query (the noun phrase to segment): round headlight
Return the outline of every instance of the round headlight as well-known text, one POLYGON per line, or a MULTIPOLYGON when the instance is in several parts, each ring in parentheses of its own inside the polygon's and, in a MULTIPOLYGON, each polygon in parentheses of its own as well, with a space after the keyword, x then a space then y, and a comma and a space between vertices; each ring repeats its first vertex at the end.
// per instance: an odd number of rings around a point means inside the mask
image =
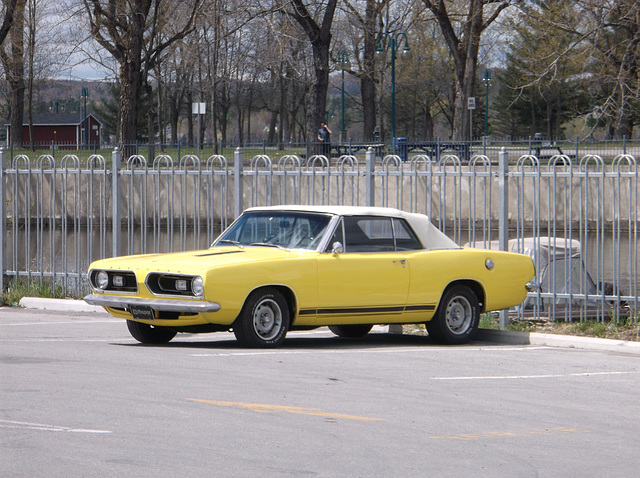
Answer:
POLYGON ((103 290, 107 289, 109 281, 108 273, 104 271, 100 271, 96 274, 95 278, 96 286, 101 289, 103 290))
POLYGON ((195 276, 192 281, 191 288, 193 295, 197 297, 203 297, 204 293, 203 280, 201 276, 195 276))

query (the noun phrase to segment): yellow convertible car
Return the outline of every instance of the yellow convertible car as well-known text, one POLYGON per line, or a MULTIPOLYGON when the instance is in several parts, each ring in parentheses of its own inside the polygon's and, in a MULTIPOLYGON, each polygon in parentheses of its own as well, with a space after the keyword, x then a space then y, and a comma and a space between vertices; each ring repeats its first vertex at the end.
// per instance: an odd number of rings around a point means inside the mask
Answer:
POLYGON ((437 343, 462 344, 472 339, 478 327, 481 313, 510 307, 521 303, 534 285, 530 282, 536 273, 531 258, 520 254, 460 247, 431 224, 427 216, 386 208, 327 206, 278 206, 248 209, 205 250, 175 253, 138 255, 99 260, 91 264, 88 276, 93 292, 84 298, 87 303, 102 306, 113 316, 126 319, 130 333, 138 342, 155 344, 168 342, 179 332, 199 333, 232 330, 242 346, 273 347, 282 344, 288 331, 328 326, 336 334, 343 337, 365 336, 375 324, 425 323, 429 334, 437 343))

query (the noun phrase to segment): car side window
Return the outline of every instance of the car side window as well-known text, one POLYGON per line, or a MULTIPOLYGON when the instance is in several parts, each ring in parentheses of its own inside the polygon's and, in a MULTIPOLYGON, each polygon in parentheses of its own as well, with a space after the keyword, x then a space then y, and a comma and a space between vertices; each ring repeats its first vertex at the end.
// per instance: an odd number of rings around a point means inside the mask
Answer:
POLYGON ((374 217, 362 217, 354 216, 352 217, 344 217, 345 252, 382 252, 395 250, 393 227, 391 218, 374 217))
POLYGON ((340 242, 344 247, 344 253, 403 251, 419 250, 423 248, 417 237, 405 220, 396 218, 352 216, 345 216, 339 222, 326 248, 326 252, 332 252, 334 242, 340 242))
POLYGON ((333 249, 333 244, 336 242, 340 242, 344 246, 343 222, 342 218, 336 227, 330 240, 326 248, 326 252, 331 252, 333 249))
POLYGON ((419 240, 404 219, 400 219, 394 218, 393 221, 396 246, 396 251, 419 250, 423 248, 423 247, 419 240))

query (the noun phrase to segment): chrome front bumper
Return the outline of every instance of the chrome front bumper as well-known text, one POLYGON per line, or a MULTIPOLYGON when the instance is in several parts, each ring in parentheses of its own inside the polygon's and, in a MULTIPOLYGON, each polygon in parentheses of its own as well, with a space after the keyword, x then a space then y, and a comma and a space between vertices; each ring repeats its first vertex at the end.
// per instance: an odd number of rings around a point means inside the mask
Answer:
POLYGON ((85 302, 91 305, 124 309, 128 309, 130 305, 143 306, 147 306, 156 311, 192 313, 198 313, 217 312, 221 308, 220 304, 212 302, 196 301, 192 300, 150 299, 141 298, 105 295, 97 294, 90 294, 83 298, 85 302))
POLYGON ((536 292, 539 290, 540 286, 538 283, 533 282, 529 282, 525 284, 525 287, 528 292, 536 292))

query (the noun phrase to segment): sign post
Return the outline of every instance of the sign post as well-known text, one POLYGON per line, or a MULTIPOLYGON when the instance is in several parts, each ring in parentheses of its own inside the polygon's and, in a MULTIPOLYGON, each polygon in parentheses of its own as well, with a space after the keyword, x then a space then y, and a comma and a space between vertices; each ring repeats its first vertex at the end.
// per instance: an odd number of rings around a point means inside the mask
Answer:
POLYGON ((470 141, 474 140, 473 139, 473 119, 472 121, 473 114, 473 110, 475 110, 476 106, 476 98, 474 97, 468 97, 468 107, 470 118, 470 141))
POLYGON ((197 136, 197 155, 200 159, 201 135, 201 116, 206 114, 206 102, 199 102, 197 103, 192 103, 192 114, 197 116, 197 127, 198 131, 197 136))

